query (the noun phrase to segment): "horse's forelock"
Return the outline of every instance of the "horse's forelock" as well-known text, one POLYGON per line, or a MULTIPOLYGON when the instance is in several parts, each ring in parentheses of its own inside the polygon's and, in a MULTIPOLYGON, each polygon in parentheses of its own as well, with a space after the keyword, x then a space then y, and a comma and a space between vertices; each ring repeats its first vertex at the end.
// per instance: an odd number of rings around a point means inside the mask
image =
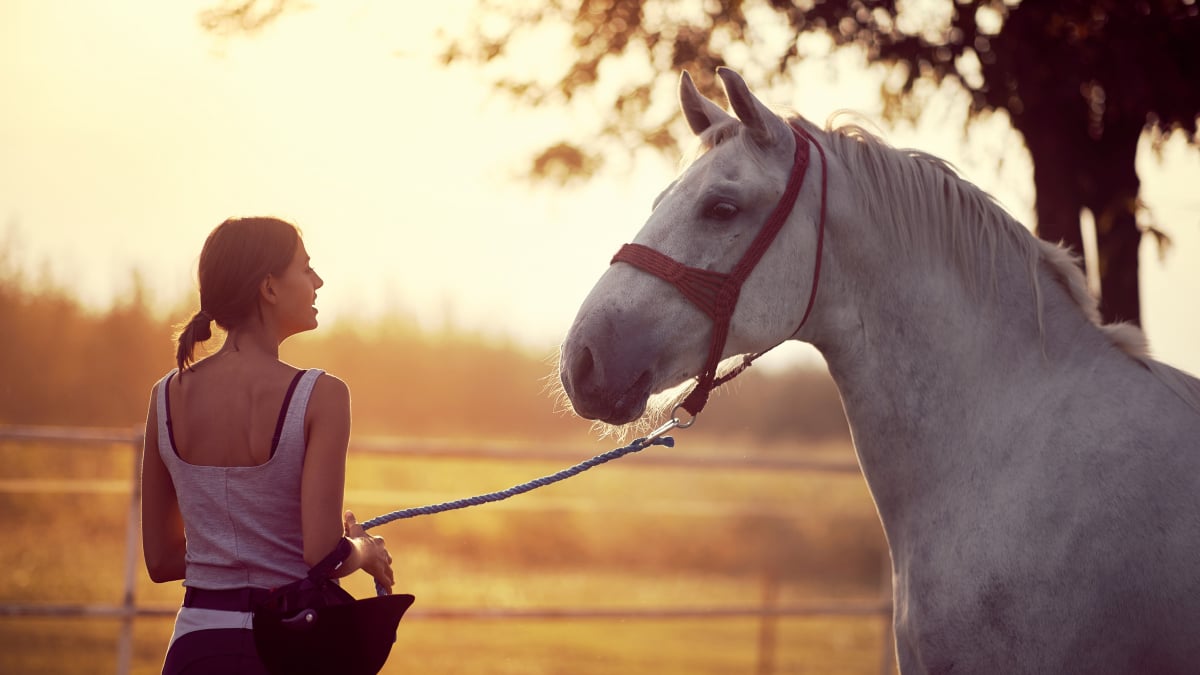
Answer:
POLYGON ((684 153, 679 169, 683 173, 687 167, 696 162, 703 156, 721 146, 733 143, 739 144, 740 155, 744 157, 755 164, 760 171, 767 172, 770 168, 766 160, 766 156, 750 137, 748 133, 742 133, 746 126, 735 118, 731 118, 729 121, 716 124, 703 131, 699 136, 699 141, 690 153, 684 153))
POLYGON ((700 134, 700 147, 702 152, 710 150, 720 145, 726 141, 738 135, 744 125, 734 119, 729 120, 713 125, 700 134))

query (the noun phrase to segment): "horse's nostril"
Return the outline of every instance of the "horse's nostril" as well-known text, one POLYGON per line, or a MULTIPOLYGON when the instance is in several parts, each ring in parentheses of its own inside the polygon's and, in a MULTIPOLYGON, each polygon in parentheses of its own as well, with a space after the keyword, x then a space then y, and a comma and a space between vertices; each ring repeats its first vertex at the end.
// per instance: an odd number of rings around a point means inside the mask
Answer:
POLYGON ((594 370, 594 361, 592 353, 589 348, 583 347, 570 365, 570 372, 571 380, 577 384, 582 384, 590 378, 594 370))

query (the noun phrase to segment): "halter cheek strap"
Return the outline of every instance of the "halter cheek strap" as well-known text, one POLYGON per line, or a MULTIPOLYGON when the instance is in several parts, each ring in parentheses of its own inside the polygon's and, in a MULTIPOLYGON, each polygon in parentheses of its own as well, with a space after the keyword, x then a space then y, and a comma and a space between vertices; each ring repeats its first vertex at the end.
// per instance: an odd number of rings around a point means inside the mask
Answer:
MULTIPOLYGON (((784 193, 746 252, 729 273, 721 273, 684 265, 660 252, 640 244, 625 244, 613 257, 611 263, 625 262, 667 281, 713 321, 713 329, 708 356, 696 386, 681 405, 694 417, 703 409, 712 390, 741 373, 756 359, 769 350, 745 357, 742 364, 721 378, 715 376, 722 355, 742 285, 759 262, 788 218, 803 184, 809 162, 811 136, 797 125, 791 125, 795 140, 794 160, 784 193)), ((812 311, 819 280, 825 224, 827 172, 823 148, 813 141, 822 157, 821 202, 813 280, 807 307, 793 335, 804 325, 812 311)))

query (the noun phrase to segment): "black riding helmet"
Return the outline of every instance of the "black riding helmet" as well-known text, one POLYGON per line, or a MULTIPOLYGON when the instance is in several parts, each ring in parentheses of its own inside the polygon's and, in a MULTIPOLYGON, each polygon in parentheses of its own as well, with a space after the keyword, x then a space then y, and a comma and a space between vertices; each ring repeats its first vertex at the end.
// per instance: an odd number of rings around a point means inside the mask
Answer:
POLYGON ((254 612, 253 633, 260 658, 272 675, 375 675, 385 663, 392 647, 399 621, 415 599, 413 595, 393 594, 357 600, 331 579, 331 575, 349 555, 351 543, 343 538, 333 552, 310 570, 307 577, 277 589, 254 612))

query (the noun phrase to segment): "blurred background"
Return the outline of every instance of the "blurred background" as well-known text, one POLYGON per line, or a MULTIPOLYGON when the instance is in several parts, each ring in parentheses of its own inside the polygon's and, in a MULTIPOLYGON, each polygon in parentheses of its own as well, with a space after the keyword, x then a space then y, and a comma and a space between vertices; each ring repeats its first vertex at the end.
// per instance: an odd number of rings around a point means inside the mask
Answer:
MULTIPOLYGON (((688 68, 708 94, 721 101, 712 71, 723 64, 739 69, 764 101, 822 123, 837 110, 851 109, 893 144, 940 154, 1038 233, 1077 246, 1108 317, 1141 322, 1157 358, 1199 373, 1200 157, 1195 145, 1200 35, 1195 1, 745 2, 447 0, 437 3, 290 1, 87 2, 8 0, 0 4, 0 421, 0 512, 8 533, 0 553, 0 673, 158 672, 181 590, 149 583, 127 535, 138 431, 152 383, 173 365, 172 327, 196 310, 195 267, 206 234, 231 215, 275 215, 297 222, 325 286, 317 295, 323 329, 285 343, 284 360, 337 373, 353 389, 355 422, 347 501, 362 516, 504 488, 613 448, 546 392, 558 342, 614 251, 633 236, 691 146, 674 94, 680 68, 688 68)), ((675 450, 656 448, 511 502, 384 526, 403 587, 419 597, 385 672, 472 673, 866 673, 889 669, 886 547, 853 453, 835 390, 816 351, 789 344, 720 394, 675 450)))

